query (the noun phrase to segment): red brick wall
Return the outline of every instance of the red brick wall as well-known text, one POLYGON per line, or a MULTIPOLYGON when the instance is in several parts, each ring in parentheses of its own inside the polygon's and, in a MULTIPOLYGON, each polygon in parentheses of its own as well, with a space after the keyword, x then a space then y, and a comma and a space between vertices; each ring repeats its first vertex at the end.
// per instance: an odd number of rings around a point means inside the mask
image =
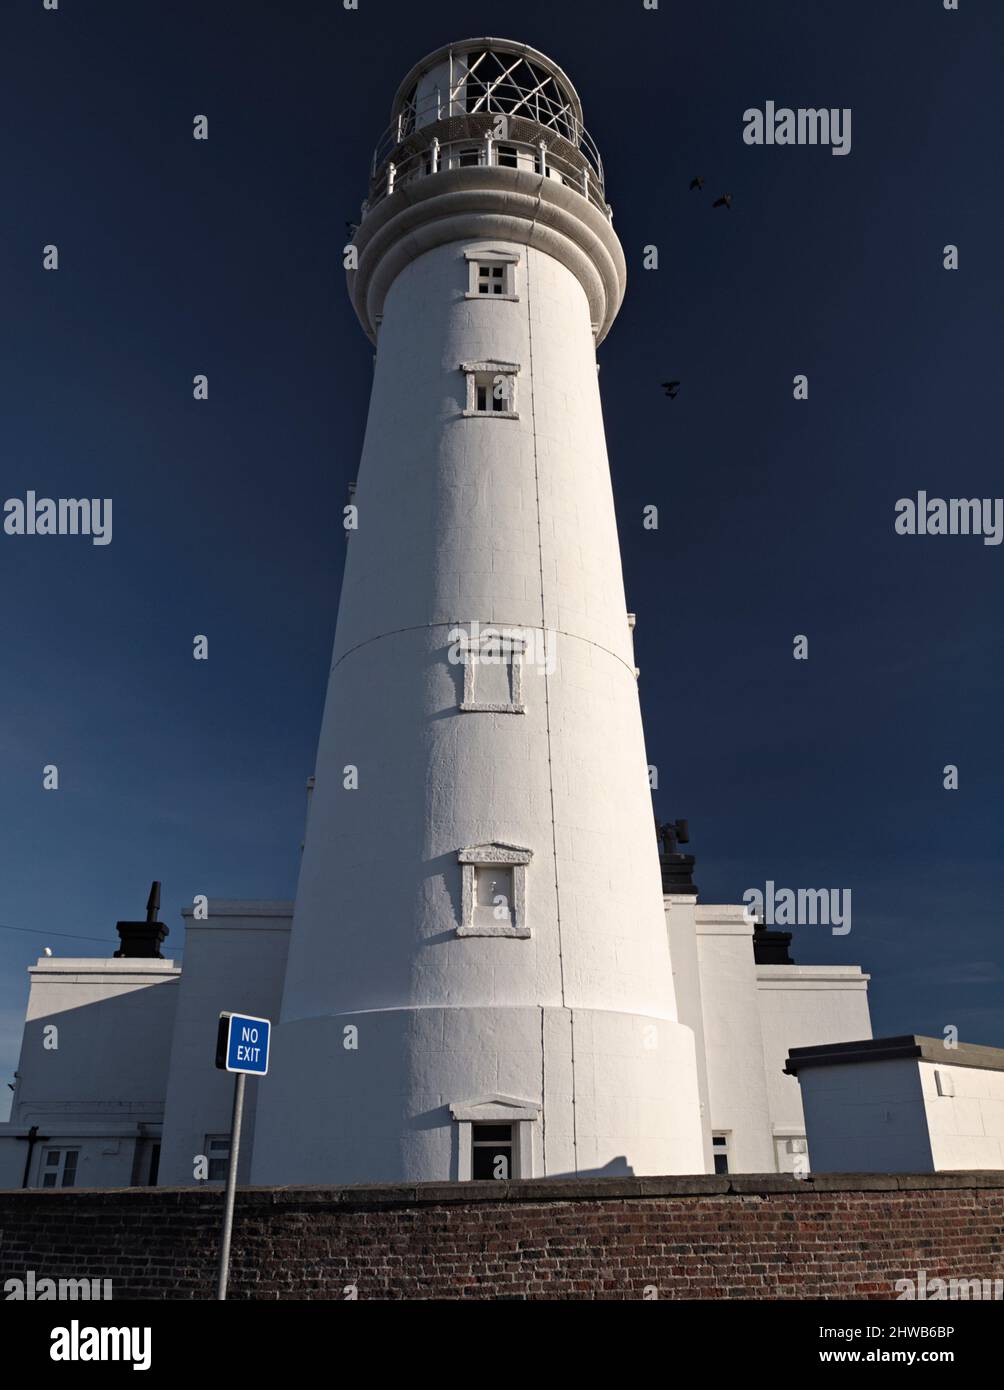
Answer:
MULTIPOLYGON (((231 1298, 344 1298, 346 1286, 356 1286, 359 1298, 641 1298, 654 1288, 659 1298, 893 1298, 895 1281, 926 1269, 928 1277, 1004 1277, 1004 1173, 821 1176, 804 1180, 768 1176, 566 1180, 363 1188, 248 1188, 238 1191, 230 1291, 231 1298)), ((112 1278, 115 1298, 212 1298, 222 1198, 218 1188, 39 1191, 0 1191, 0 1280, 35 1270, 37 1277, 112 1278)))

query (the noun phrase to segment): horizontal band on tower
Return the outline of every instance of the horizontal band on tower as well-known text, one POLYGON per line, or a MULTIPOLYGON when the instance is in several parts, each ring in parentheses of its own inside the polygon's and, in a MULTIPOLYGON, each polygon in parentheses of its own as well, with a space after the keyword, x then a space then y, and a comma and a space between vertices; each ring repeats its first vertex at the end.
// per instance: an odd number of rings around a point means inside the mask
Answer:
POLYGON ((357 235, 358 269, 346 272, 350 298, 365 332, 373 342, 390 285, 410 262, 426 252, 449 243, 473 239, 497 239, 529 246, 555 258, 577 277, 586 295, 597 344, 606 336, 623 300, 626 284, 626 263, 620 243, 610 224, 579 192, 538 174, 502 167, 452 169, 403 186, 378 205, 366 218, 357 235))

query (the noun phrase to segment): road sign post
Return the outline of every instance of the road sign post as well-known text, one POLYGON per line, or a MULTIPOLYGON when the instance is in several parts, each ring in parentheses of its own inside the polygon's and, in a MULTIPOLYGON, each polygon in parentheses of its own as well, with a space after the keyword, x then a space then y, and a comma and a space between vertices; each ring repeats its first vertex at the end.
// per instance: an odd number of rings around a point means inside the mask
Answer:
POLYGON ((226 1301, 231 1241, 246 1079, 248 1075, 267 1075, 271 1023, 266 1019, 227 1012, 222 1012, 219 1020, 216 1055, 216 1067, 235 1073, 235 1084, 230 1143, 217 1281, 216 1301, 226 1301))

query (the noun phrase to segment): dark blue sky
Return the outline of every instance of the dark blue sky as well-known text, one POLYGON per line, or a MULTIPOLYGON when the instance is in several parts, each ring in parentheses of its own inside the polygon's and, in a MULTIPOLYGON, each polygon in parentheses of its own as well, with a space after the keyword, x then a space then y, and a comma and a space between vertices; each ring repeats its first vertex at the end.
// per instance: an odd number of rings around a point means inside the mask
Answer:
POLYGON ((545 50, 572 76, 607 168, 607 192, 630 267, 627 301, 601 353, 603 398, 650 756, 660 769, 659 814, 689 817, 704 901, 731 901, 763 882, 853 890, 851 935, 796 929, 795 959, 861 963, 871 974, 875 1033, 960 1031, 966 1041, 1004 1045, 1001 836, 1002 550, 971 537, 897 537, 893 507, 900 496, 989 497, 999 494, 1001 6, 967 0, 952 14, 937 0, 739 3, 507 3, 377 3, 154 3, 17 0, 2 18, 3 242, 2 496, 113 497, 114 542, 0 535, 3 625, 0 923, 34 932, 0 930, 0 1071, 14 1070, 29 965, 48 943, 60 954, 107 954, 117 918, 141 915, 150 878, 162 878, 171 955, 182 946, 179 909, 195 895, 289 898, 295 886, 306 778, 313 768, 344 550, 340 511, 360 453, 372 359, 346 298, 340 252, 397 84, 416 59, 448 40, 496 30, 545 50), (852 152, 744 145, 741 113, 766 103, 852 108, 852 152), (42 246, 59 244, 60 270, 42 273, 42 246), (210 661, 192 661, 193 634, 210 636, 210 661), (942 269, 941 247, 960 245, 960 271, 942 269), (210 141, 192 140, 193 115, 209 115, 210 141), (794 373, 809 375, 809 401, 792 401, 794 373), (59 792, 41 790, 46 763, 60 766, 59 792), (209 401, 192 401, 195 373, 209 374, 209 401), (642 507, 659 505, 661 529, 642 530, 642 507), (810 660, 792 660, 794 634, 809 635, 810 660), (642 247, 659 245, 660 270, 642 270, 642 247), (960 790, 942 789, 946 763, 959 765, 960 790), (658 389, 668 376, 684 383, 675 402, 658 389), (732 212, 709 206, 728 190, 732 212))

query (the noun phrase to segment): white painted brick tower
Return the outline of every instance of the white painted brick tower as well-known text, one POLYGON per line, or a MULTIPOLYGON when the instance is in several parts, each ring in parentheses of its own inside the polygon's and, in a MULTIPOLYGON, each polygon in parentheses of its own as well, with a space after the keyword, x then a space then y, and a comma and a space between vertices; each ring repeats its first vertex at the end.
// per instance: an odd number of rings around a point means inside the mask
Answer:
POLYGON ((594 353, 623 299, 626 264, 605 203, 602 169, 570 81, 550 59, 518 42, 481 38, 445 47, 416 65, 397 91, 389 136, 377 149, 348 289, 364 330, 376 345, 375 375, 357 489, 358 529, 351 534, 293 926, 282 1011, 257 1118, 252 1180, 268 1184, 446 1180, 476 1176, 703 1172, 694 1035, 677 1020, 629 620, 625 600, 594 353))

